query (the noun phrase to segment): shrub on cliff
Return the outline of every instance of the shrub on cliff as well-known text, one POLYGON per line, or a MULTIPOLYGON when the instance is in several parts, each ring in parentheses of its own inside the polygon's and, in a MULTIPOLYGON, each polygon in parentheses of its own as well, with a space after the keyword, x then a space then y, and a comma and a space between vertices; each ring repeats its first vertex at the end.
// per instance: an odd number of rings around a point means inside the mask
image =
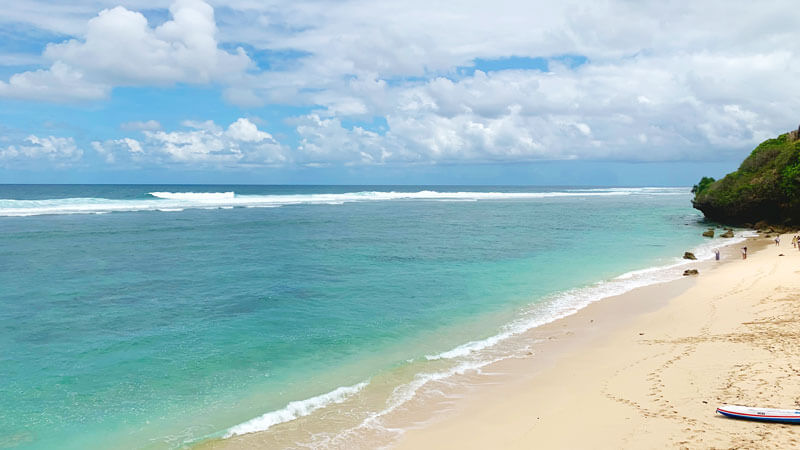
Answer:
POLYGON ((775 224, 800 224, 800 141, 791 139, 788 133, 777 138, 764 141, 742 162, 738 170, 727 175, 718 181, 705 177, 693 189, 695 196, 693 202, 694 207, 702 211, 709 220, 739 225, 763 220, 775 224))

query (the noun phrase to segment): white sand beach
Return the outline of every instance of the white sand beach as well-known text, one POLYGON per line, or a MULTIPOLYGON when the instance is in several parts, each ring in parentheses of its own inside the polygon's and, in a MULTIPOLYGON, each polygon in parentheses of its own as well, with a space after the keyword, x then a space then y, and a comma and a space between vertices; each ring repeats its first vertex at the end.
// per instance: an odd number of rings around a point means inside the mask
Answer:
POLYGON ((717 405, 734 404, 792 409, 800 406, 800 345, 800 251, 790 246, 791 235, 784 235, 780 248, 764 237, 749 239, 750 255, 741 261, 738 247, 724 249, 724 262, 704 264, 697 278, 638 290, 594 304, 572 316, 534 331, 540 335, 551 333, 559 343, 532 356, 530 361, 516 360, 501 362, 491 369, 501 374, 502 382, 485 383, 459 401, 446 413, 406 433, 397 446, 404 449, 438 448, 790 448, 800 446, 800 427, 729 419, 714 413, 717 405), (630 313, 644 296, 670 296, 675 289, 684 291, 650 312, 630 313))

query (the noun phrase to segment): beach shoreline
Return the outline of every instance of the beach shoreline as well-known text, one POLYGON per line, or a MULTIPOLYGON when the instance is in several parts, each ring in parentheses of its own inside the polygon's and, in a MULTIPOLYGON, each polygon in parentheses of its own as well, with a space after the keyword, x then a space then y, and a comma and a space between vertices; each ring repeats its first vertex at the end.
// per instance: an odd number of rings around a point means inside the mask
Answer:
MULTIPOLYGON (((327 447, 372 448, 397 445, 403 448, 416 448, 447 447, 451 437, 440 439, 435 436, 452 428, 454 423, 471 423, 466 417, 494 402, 499 390, 505 395, 512 391, 524 390, 540 376, 564 361, 606 339, 621 329, 628 327, 642 316, 662 310, 674 299, 694 288, 698 280, 741 258, 739 250, 742 245, 750 246, 751 252, 767 246, 767 240, 762 238, 749 238, 746 243, 722 243, 723 261, 717 262, 712 260, 698 261, 668 269, 682 271, 686 268, 698 268, 702 277, 685 277, 635 288, 622 294, 603 298, 559 319, 532 328, 512 339, 517 342, 527 343, 529 350, 526 355, 504 358, 475 370, 468 370, 451 376, 449 382, 437 385, 434 390, 438 395, 415 396, 390 414, 381 418, 380 428, 394 432, 393 437, 373 433, 333 445, 328 440, 327 447)), ((304 419, 283 424, 266 432, 257 432, 232 437, 228 439, 205 441, 199 448, 265 448, 290 444, 292 435, 298 437, 307 432, 308 420, 304 419)), ((486 427, 472 423, 469 430, 479 430, 486 427)), ((476 448, 492 445, 491 440, 474 447, 476 448)), ((333 418, 336 413, 328 413, 327 418, 333 418)), ((463 446, 469 447, 471 442, 462 442, 463 446)))
POLYGON ((771 238, 750 238, 746 243, 725 247, 722 265, 713 261, 700 263, 700 276, 642 288, 589 305, 570 316, 530 331, 556 342, 549 348, 541 348, 528 359, 509 359, 485 368, 494 374, 491 381, 477 379, 470 393, 451 403, 449 411, 419 422, 397 441, 395 448, 595 448, 734 447, 785 448, 798 445, 800 430, 787 425, 765 424, 725 419, 715 414, 715 407, 724 404, 793 408, 800 406, 800 389, 784 381, 800 374, 792 364, 800 354, 790 343, 800 335, 800 315, 791 311, 800 301, 792 296, 800 287, 795 269, 800 261, 800 252, 789 244, 792 235, 784 235, 781 247, 774 246, 771 238), (740 260, 739 247, 749 246, 748 260, 740 260), (635 300, 649 296, 653 300, 644 304, 635 300))

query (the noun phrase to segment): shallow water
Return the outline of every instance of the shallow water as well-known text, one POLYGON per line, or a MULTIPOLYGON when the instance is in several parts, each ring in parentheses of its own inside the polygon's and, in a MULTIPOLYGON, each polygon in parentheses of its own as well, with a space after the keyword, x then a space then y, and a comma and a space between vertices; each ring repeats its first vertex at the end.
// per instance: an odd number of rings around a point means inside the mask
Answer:
POLYGON ((622 273, 676 262, 683 251, 703 244, 701 216, 691 208, 688 189, 621 189, 393 186, 0 186, 0 379, 0 444, 35 448, 136 447, 174 447, 208 436, 221 436, 262 429, 337 404, 371 383, 407 383, 419 373, 450 370, 462 363, 480 364, 481 351, 510 335, 603 296, 661 279, 663 272, 622 273))

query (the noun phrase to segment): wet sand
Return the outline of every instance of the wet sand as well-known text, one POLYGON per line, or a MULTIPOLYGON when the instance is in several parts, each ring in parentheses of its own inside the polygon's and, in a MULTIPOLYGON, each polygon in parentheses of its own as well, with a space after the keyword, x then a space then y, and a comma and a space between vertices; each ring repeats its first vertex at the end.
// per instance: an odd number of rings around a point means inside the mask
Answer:
POLYGON ((491 367, 494 376, 477 377, 469 393, 449 402, 447 410, 419 421, 398 440, 396 448, 432 448, 788 448, 800 446, 800 427, 726 419, 714 412, 721 403, 782 408, 800 408, 800 251, 790 246, 791 235, 783 235, 781 247, 774 247, 771 239, 757 238, 724 250, 723 263, 707 262, 698 264, 699 276, 641 289, 593 304, 572 316, 530 331, 547 342, 527 359, 504 360, 491 367), (747 260, 741 260, 737 249, 746 244, 751 250, 747 260))

